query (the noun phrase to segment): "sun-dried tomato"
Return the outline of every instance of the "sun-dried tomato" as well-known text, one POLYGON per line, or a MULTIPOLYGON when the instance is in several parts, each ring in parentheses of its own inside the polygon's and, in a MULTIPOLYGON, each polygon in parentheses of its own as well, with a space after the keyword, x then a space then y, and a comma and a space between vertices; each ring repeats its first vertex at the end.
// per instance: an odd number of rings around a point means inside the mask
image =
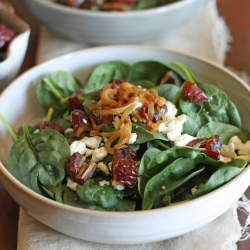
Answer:
POLYGON ((12 40, 15 37, 16 33, 15 31, 9 28, 4 25, 1 25, 0 23, 0 51, 5 51, 7 48, 9 44, 12 40))
POLYGON ((84 92, 82 90, 78 90, 70 96, 68 100, 69 105, 69 109, 72 110, 77 109, 84 110, 84 108, 82 102, 79 98, 80 95, 84 95, 84 92))
POLYGON ((181 82, 180 78, 174 71, 170 70, 166 72, 161 78, 158 83, 158 85, 161 85, 166 83, 175 85, 180 87, 182 83, 182 80, 181 82))
POLYGON ((113 158, 112 171, 113 176, 112 177, 112 184, 115 185, 119 184, 125 186, 133 188, 137 182, 139 175, 137 163, 137 155, 135 150, 131 147, 124 147, 119 149, 115 149, 113 158))
POLYGON ((89 117, 91 122, 92 118, 93 119, 95 123, 95 124, 100 125, 107 123, 111 123, 113 121, 114 117, 112 114, 104 115, 102 116, 97 114, 93 112, 90 112, 89 117))
POLYGON ((138 0, 107 0, 104 2, 111 3, 120 3, 134 5, 138 4, 138 0))
POLYGON ((50 121, 45 121, 41 123, 40 126, 40 131, 46 130, 48 129, 52 129, 57 131, 62 134, 64 134, 64 129, 58 124, 54 122, 50 121))
POLYGON ((80 6, 82 1, 78 0, 65 0, 65 4, 68 6, 72 7, 77 8, 80 6))
POLYGON ((75 137, 77 138, 81 138, 86 131, 90 131, 92 127, 91 124, 90 120, 87 113, 85 111, 76 109, 71 112, 71 124, 74 131, 75 137))
POLYGON ((208 101, 208 97, 206 95, 196 84, 189 81, 186 81, 183 86, 182 89, 182 95, 183 99, 188 101, 191 102, 206 102, 208 101))
POLYGON ((97 164, 95 163, 88 163, 84 162, 85 158, 85 157, 80 154, 81 153, 75 152, 65 163, 65 169, 69 178, 78 183, 83 184, 87 183, 89 179, 93 176, 97 167, 97 164))
POLYGON ((191 141, 185 146, 187 146, 199 148, 205 148, 204 153, 210 157, 216 160, 219 160, 219 150, 221 147, 220 136, 218 135, 214 135, 209 138, 198 138, 191 141))

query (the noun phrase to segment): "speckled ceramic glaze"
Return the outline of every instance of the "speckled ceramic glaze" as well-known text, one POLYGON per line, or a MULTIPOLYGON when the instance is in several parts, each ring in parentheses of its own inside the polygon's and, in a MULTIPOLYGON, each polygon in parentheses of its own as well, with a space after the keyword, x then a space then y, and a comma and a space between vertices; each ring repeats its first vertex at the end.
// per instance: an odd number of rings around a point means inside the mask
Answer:
MULTIPOLYGON (((8 154, 12 141, 4 126, 0 122, 0 180, 15 201, 37 220, 58 231, 74 237, 94 242, 127 244, 157 241, 174 237, 184 234, 200 227, 218 217, 237 201, 249 185, 250 175, 250 167, 248 167, 234 179, 227 184, 208 194, 194 200, 174 206, 147 211, 121 212, 108 212, 87 210, 64 205, 48 199, 28 189, 15 179, 11 175, 6 169, 8 154)), ((94 67, 100 63, 113 60, 122 60, 129 63, 150 59, 168 63, 172 61, 180 62, 188 66, 193 72, 197 79, 216 85, 224 90, 239 109, 244 127, 249 127, 250 121, 250 96, 250 89, 238 77, 226 70, 213 64, 197 58, 164 49, 139 46, 110 46, 106 47, 99 47, 80 51, 57 58, 35 67, 16 79, 3 93, 0 99, 0 111, 16 129, 25 122, 29 124, 34 123, 43 116, 43 112, 36 99, 35 90, 38 81, 43 77, 59 69, 72 72, 81 80, 86 79, 87 75, 94 67)))
POLYGON ((28 24, 17 16, 12 6, 8 3, 4 1, 0 1, 0 24, 6 25, 8 27, 16 31, 18 35, 15 37, 9 45, 7 51, 3 56, 3 60, 0 63, 0 92, 5 88, 10 81, 12 81, 17 74, 23 62, 26 52, 28 45, 30 33, 30 29, 28 24))
POLYGON ((97 12, 72 8, 53 3, 51 0, 24 0, 24 1, 29 9, 39 20, 53 31, 59 35, 74 41, 98 45, 125 44, 130 44, 147 43, 161 39, 166 37, 170 31, 174 31, 178 27, 193 19, 197 13, 204 8, 208 0, 184 0, 163 6, 139 11, 117 12, 97 12))

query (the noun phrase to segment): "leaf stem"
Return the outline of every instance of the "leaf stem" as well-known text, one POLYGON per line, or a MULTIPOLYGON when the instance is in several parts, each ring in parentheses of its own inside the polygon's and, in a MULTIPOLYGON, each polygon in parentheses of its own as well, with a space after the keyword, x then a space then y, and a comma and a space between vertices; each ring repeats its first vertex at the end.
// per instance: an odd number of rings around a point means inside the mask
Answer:
POLYGON ((0 112, 0 119, 6 128, 9 132, 11 136, 14 141, 18 140, 19 136, 18 135, 14 129, 5 118, 0 112))
POLYGON ((65 99, 56 89, 48 78, 44 78, 43 80, 47 86, 51 89, 52 93, 59 99, 61 104, 63 104, 63 103, 67 102, 68 98, 69 97, 65 97, 65 99))
POLYGON ((160 141, 161 140, 155 139, 157 140, 154 140, 157 144, 166 149, 170 149, 170 147, 169 147, 165 144, 160 141))

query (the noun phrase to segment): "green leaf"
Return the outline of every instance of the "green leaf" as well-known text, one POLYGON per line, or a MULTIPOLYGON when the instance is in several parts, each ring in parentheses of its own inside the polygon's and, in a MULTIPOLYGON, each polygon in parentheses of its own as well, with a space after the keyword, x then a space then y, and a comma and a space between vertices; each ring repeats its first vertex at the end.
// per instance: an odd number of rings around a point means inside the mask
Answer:
POLYGON ((196 198, 200 196, 210 192, 218 188, 231 180, 235 177, 241 172, 242 172, 247 164, 246 160, 240 159, 235 159, 221 166, 218 170, 214 172, 204 185, 200 185, 197 189, 198 190, 194 193, 193 198, 196 198))
POLYGON ((65 176, 64 162, 70 157, 70 150, 69 145, 66 139, 61 134, 54 130, 44 130, 44 131, 37 133, 29 135, 30 140, 27 140, 27 136, 22 136, 16 141, 14 143, 10 151, 9 156, 8 170, 12 175, 25 185, 35 191, 41 193, 39 186, 40 183, 46 187, 55 186, 63 180, 65 176))
POLYGON ((196 166, 195 161, 191 159, 182 157, 177 159, 167 166, 160 172, 154 176, 147 182, 144 193, 142 205, 142 210, 147 210, 152 208, 155 201, 162 195, 174 190, 181 185, 197 174, 202 170, 197 171, 193 171, 196 166), (187 177, 181 178, 192 171, 192 174, 187 177))
POLYGON ((136 133, 137 135, 136 144, 140 144, 153 140, 157 139, 165 141, 169 141, 167 137, 163 134, 159 132, 151 132, 148 130, 147 129, 144 124, 135 122, 132 122, 132 132, 136 133))
POLYGON ((109 83, 111 79, 120 79, 125 81, 129 81, 131 76, 131 68, 128 64, 121 61, 110 61, 112 62, 103 63, 96 67, 91 73, 88 77, 88 78, 83 88, 86 93, 89 93, 97 91, 101 89, 107 84, 109 83))
POLYGON ((236 136, 237 136, 242 140, 240 141, 245 142, 247 141, 247 137, 246 137, 244 132, 239 128, 235 126, 228 124, 217 122, 212 121, 203 126, 197 133, 197 137, 200 138, 208 138, 212 136, 213 135, 220 135, 220 140, 222 144, 227 144, 231 137, 236 136))

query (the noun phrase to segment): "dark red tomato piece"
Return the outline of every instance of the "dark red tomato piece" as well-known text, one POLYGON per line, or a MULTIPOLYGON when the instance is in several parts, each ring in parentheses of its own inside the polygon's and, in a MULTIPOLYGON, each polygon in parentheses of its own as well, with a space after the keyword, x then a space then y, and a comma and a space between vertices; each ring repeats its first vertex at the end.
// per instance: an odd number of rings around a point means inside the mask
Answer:
POLYGON ((83 1, 81 5, 78 7, 82 9, 93 10, 101 10, 101 4, 97 3, 97 1, 93 0, 87 0, 83 1))
POLYGON ((112 114, 104 115, 102 116, 97 114, 93 112, 90 112, 89 117, 91 122, 93 120, 96 125, 101 125, 107 123, 111 123, 113 121, 114 117, 112 114))
POLYGON ((95 163, 88 163, 84 162, 85 158, 85 157, 80 154, 81 153, 75 152, 65 163, 65 169, 69 178, 78 183, 83 184, 87 183, 89 179, 93 176, 97 167, 97 164, 95 163))
POLYGON ((40 125, 40 129, 41 131, 49 129, 52 129, 57 131, 62 134, 64 134, 64 129, 58 124, 54 122, 50 121, 44 121, 46 122, 42 122, 40 125))
POLYGON ((9 28, 8 29, 5 25, 1 25, 0 23, 0 51, 5 51, 7 48, 9 44, 12 40, 15 37, 16 33, 15 31, 9 28))
POLYGON ((77 91, 70 96, 68 100, 69 106, 69 107, 71 111, 75 109, 84 110, 84 107, 81 100, 79 98, 80 95, 84 95, 84 92, 80 90, 77 91))
POLYGON ((133 188, 137 182, 139 175, 137 163, 136 157, 137 159, 136 151, 131 147, 124 147, 119 149, 115 149, 113 157, 112 174, 113 174, 112 179, 112 184, 115 185, 119 184, 125 186, 133 188))
POLYGON ((201 138, 195 139, 188 143, 186 146, 194 147, 199 148, 203 148, 205 149, 204 153, 210 157, 216 160, 219 160, 219 150, 221 147, 220 136, 218 135, 214 135, 209 138, 201 138))
POLYGON ((121 3, 130 5, 134 5, 138 4, 138 0, 106 0, 107 3, 121 3))
POLYGON ((191 102, 207 102, 208 98, 206 95, 196 84, 189 81, 186 81, 183 86, 182 89, 182 95, 183 99, 188 101, 191 102))
POLYGON ((77 8, 80 6, 82 1, 78 0, 65 0, 65 4, 68 6, 72 7, 77 8))
POLYGON ((77 138, 81 138, 82 136, 86 131, 90 131, 92 127, 91 124, 90 120, 87 113, 85 111, 76 109, 71 112, 71 124, 74 131, 75 137, 77 138))

